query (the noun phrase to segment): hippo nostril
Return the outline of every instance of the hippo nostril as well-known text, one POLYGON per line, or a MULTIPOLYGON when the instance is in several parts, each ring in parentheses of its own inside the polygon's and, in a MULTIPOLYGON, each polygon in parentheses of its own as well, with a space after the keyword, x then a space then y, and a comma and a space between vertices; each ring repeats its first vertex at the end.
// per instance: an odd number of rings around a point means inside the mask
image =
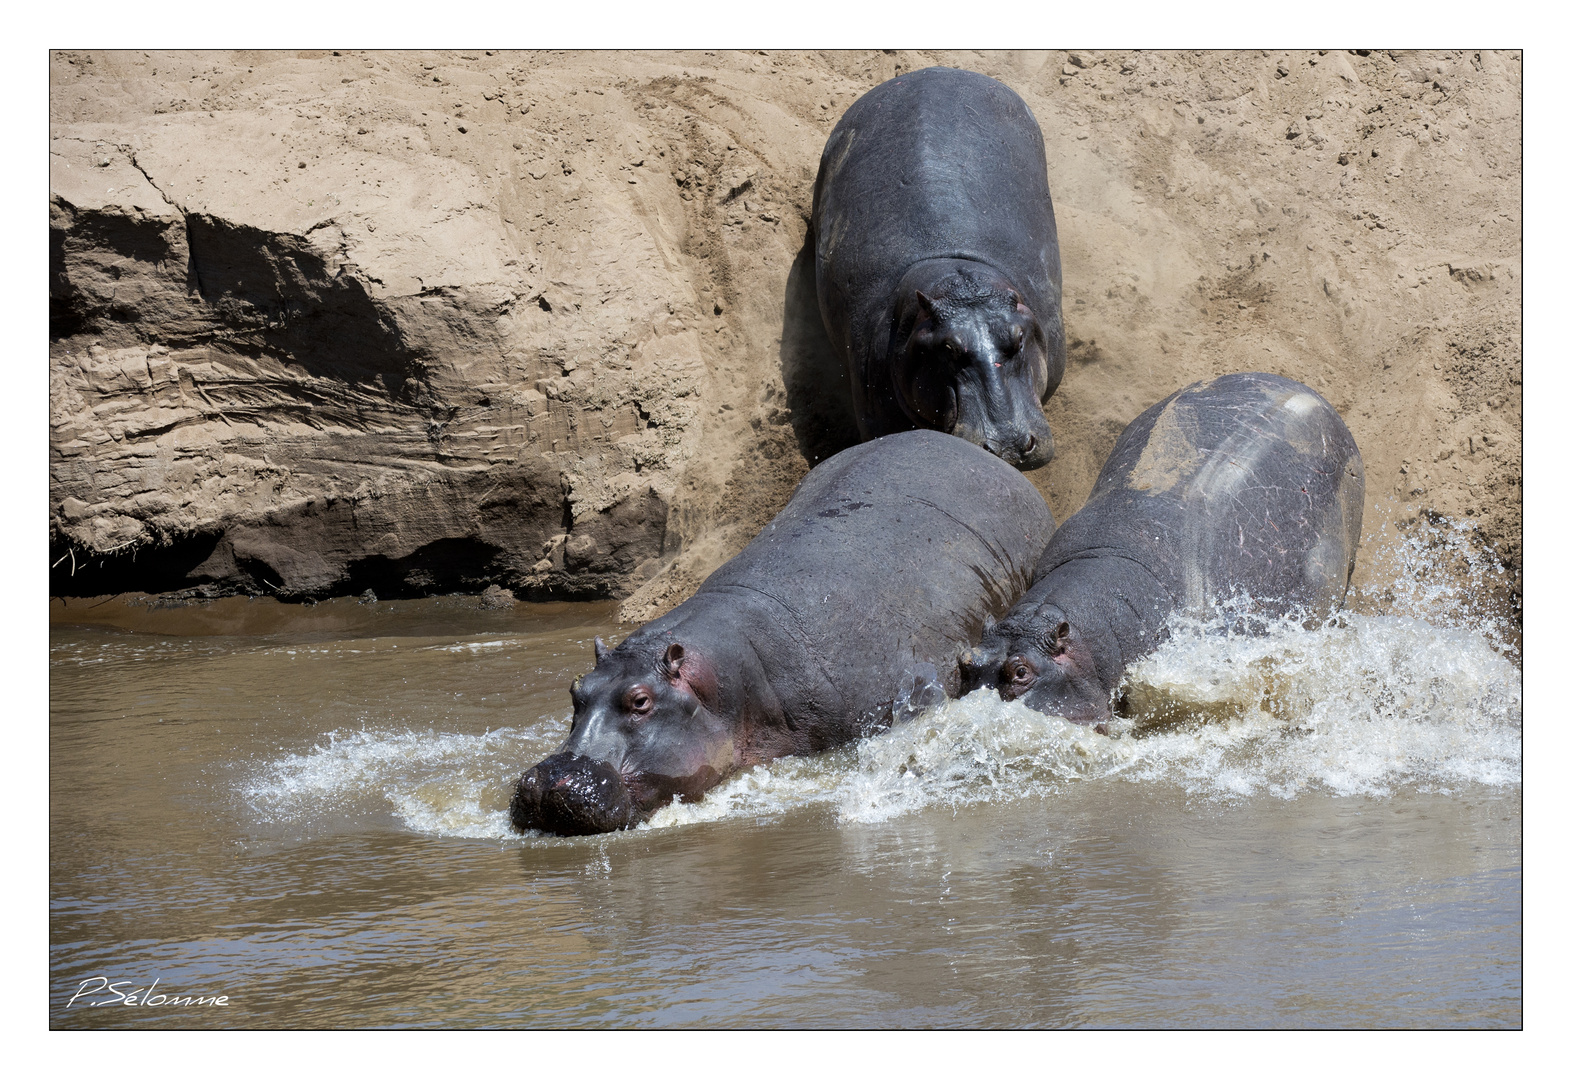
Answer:
POLYGON ((516 828, 566 835, 612 831, 634 825, 640 816, 631 794, 616 769, 609 763, 568 753, 559 753, 539 763, 520 779, 510 806, 510 815, 516 828))
POLYGON ((1037 445, 1037 441, 1033 435, 1028 435, 1022 454, 1029 455, 1034 451, 1037 445))

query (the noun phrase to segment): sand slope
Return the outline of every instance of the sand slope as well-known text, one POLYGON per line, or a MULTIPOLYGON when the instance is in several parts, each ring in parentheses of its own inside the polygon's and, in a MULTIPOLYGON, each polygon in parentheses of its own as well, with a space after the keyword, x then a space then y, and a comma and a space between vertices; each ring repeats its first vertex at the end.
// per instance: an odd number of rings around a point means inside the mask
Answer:
POLYGON ((818 153, 833 123, 856 96, 900 71, 938 63, 981 70, 1020 91, 1043 125, 1062 248, 1071 364, 1048 409, 1059 457, 1032 476, 1061 519, 1079 506, 1120 429, 1143 409, 1187 382, 1239 369, 1273 371, 1309 382, 1343 412, 1366 458, 1368 546, 1359 572, 1375 601, 1391 549, 1435 515, 1472 522, 1504 568, 1489 584, 1513 604, 1521 555, 1521 62, 1518 53, 482 53, 53 53, 51 65, 51 526, 54 593, 187 588, 307 596, 372 589, 391 594, 503 585, 533 596, 625 595, 625 616, 643 620, 677 603, 775 513, 810 465, 854 439, 843 380, 817 323, 807 222, 818 153))

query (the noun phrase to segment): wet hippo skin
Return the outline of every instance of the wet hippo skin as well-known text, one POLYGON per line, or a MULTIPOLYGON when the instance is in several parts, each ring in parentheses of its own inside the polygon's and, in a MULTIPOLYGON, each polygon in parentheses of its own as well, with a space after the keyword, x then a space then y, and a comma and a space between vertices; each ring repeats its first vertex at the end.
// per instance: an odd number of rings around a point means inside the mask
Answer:
POLYGON ((1060 261, 1041 130, 1027 105, 1008 87, 979 73, 931 67, 902 75, 874 88, 850 106, 829 137, 821 158, 812 211, 819 307, 830 340, 846 364, 859 428, 864 439, 917 427, 946 431, 984 447, 1019 468, 1036 468, 1053 457, 1053 438, 1041 408, 1063 377, 1065 360, 1060 261))
POLYGON ((1065 522, 1044 551, 1033 587, 962 661, 965 689, 992 686, 1004 697, 1082 724, 1098 724, 1111 717, 1111 699, 1126 667, 1166 640, 1168 617, 1177 611, 1209 618, 1220 601, 1236 600, 1233 630, 1252 630, 1266 620, 1296 612, 1318 620, 1339 607, 1346 592, 1360 536, 1364 480, 1360 453, 1340 415, 1319 395, 1301 383, 1275 375, 1247 372, 1193 384, 1146 410, 1122 432, 1084 507, 1065 522))
POLYGON ((608 650, 597 641, 595 669, 573 683, 573 728, 560 750, 526 772, 517 785, 510 812, 516 827, 562 834, 600 832, 634 825, 677 796, 689 802, 736 770, 783 755, 812 753, 847 742, 889 724, 897 695, 910 691, 957 692, 960 654, 1025 591, 1053 527, 1052 515, 1035 487, 1012 467, 968 442, 921 429, 888 436, 847 449, 810 471, 786 507, 747 548, 713 574, 689 600, 608 650))

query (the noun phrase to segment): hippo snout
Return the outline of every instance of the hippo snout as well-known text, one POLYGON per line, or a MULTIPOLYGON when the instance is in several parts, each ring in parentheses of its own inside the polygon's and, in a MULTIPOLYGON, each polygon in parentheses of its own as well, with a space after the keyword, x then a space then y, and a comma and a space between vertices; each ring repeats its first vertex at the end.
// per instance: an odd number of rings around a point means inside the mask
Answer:
POLYGON ((1004 651, 1001 645, 979 645, 964 652, 959 659, 959 666, 962 694, 967 693, 980 687, 993 684, 1004 658, 1004 651))
POLYGON ((1026 418, 1015 428, 996 433, 989 433, 982 441, 983 447, 991 453, 1017 468, 1024 470, 1035 469, 1047 464, 1054 457, 1055 447, 1051 430, 1045 421, 1035 418, 1026 418))
POLYGON ((606 762, 569 753, 559 753, 545 759, 524 773, 518 782, 510 807, 513 824, 520 830, 532 829, 559 835, 581 835, 613 831, 637 824, 639 814, 633 798, 618 771, 606 762))

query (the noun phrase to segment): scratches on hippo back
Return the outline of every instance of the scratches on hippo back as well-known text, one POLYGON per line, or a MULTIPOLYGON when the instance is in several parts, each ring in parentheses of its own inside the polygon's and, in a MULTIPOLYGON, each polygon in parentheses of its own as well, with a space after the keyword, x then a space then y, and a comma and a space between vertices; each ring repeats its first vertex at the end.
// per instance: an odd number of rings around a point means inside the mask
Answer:
POLYGON ((1013 570, 1015 565, 1008 559, 1007 553, 1002 552, 986 537, 970 524, 946 508, 918 495, 907 494, 912 500, 927 506, 949 519, 970 533, 995 560, 1000 565, 1013 570))
POLYGON ((822 518, 839 518, 857 510, 874 508, 873 504, 856 501, 846 503, 838 507, 830 507, 818 512, 817 517, 822 518))
MULTIPOLYGON (((846 160, 855 140, 857 132, 855 128, 845 127, 838 146, 826 145, 816 183, 815 194, 821 199, 826 197, 825 193, 833 190, 833 181, 846 160)), ((827 261, 832 258, 845 229, 845 218, 837 206, 821 204, 818 209, 817 232, 815 239, 819 261, 827 261)), ((837 137, 838 133, 832 133, 832 143, 837 137)))
MULTIPOLYGON (((1019 564, 970 524, 947 509, 918 495, 907 496, 937 511, 970 533, 992 559, 996 567, 1002 568, 1007 577, 1007 585, 982 567, 968 563, 969 569, 975 574, 987 598, 987 616, 997 618, 1007 612, 1032 583, 1036 561, 1026 565, 1019 564)), ((980 636, 984 616, 980 615, 966 625, 963 630, 973 641, 980 636)))
POLYGON ((1206 453, 1182 497, 1183 514, 1180 539, 1186 603, 1193 614, 1202 614, 1239 584, 1235 578, 1247 551, 1256 568, 1248 575, 1258 588, 1272 577, 1271 564, 1298 556, 1298 574, 1276 580, 1284 595, 1256 595, 1259 602, 1296 600, 1327 610, 1326 598, 1340 599, 1348 577, 1337 552, 1345 546, 1342 504, 1312 483, 1297 481, 1298 469, 1329 456, 1321 435, 1324 403, 1303 393, 1274 399, 1264 416, 1246 416, 1216 448, 1206 453), (1286 537, 1272 519, 1274 495, 1305 500, 1296 512, 1299 524, 1286 537))
MULTIPOLYGON (((1187 607, 1194 613, 1204 612, 1216 597, 1212 571, 1220 565, 1217 549, 1218 542, 1228 543, 1226 531, 1219 533, 1216 504, 1224 499, 1240 503, 1239 490, 1254 477, 1256 464, 1269 443, 1256 431, 1231 434, 1217 449, 1202 453, 1203 460, 1180 503, 1183 511, 1180 529, 1181 562, 1187 607)), ((1245 539, 1241 526, 1237 542, 1243 547, 1245 539)))
MULTIPOLYGON (((1202 452, 1202 460, 1186 490, 1180 540, 1186 602, 1191 612, 1199 615, 1236 588, 1229 569, 1247 548, 1270 562, 1278 528, 1271 520, 1271 509, 1264 509, 1265 517, 1256 521, 1259 500, 1246 497, 1246 492, 1279 488, 1284 467, 1300 455, 1312 458, 1321 456, 1321 440, 1317 433, 1310 448, 1311 430, 1319 432, 1319 410, 1325 406, 1316 398, 1302 393, 1282 394, 1264 388, 1265 408, 1240 402, 1225 406, 1234 416, 1229 434, 1213 449, 1202 452), (1233 513, 1221 514, 1222 502, 1234 503, 1233 513), (1222 547, 1242 549, 1225 556, 1222 547), (1230 580, 1213 580, 1219 572, 1230 580)), ((1279 547, 1277 557, 1288 554, 1279 547)))

